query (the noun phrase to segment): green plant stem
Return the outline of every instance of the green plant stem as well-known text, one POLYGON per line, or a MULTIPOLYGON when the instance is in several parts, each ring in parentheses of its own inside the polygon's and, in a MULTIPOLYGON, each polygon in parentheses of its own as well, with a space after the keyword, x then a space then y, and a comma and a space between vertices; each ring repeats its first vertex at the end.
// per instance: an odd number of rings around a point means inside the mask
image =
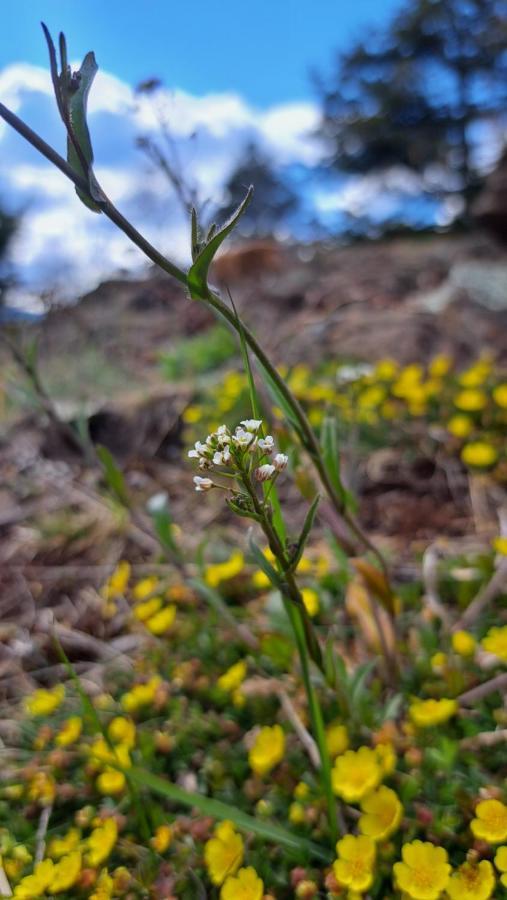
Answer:
POLYGON ((312 727, 319 752, 321 764, 321 777, 327 805, 329 826, 333 847, 338 838, 337 802, 332 789, 331 762, 327 746, 322 710, 317 692, 311 678, 309 657, 300 610, 289 601, 285 599, 284 603, 295 637, 300 659, 303 680, 309 706, 312 727))
MULTIPOLYGON (((299 402, 264 352, 253 334, 217 294, 208 289, 205 296, 198 298, 207 303, 241 335, 241 333, 260 364, 267 371, 293 412, 301 432, 305 448, 309 454, 330 499, 337 512, 341 515, 352 533, 374 555, 386 578, 389 582, 388 570, 384 558, 378 549, 370 540, 357 521, 346 507, 332 485, 324 463, 316 436, 299 402)), ((62 157, 23 121, 4 105, 0 103, 0 116, 55 166, 99 207, 104 214, 153 262, 183 285, 188 284, 185 272, 165 257, 120 213, 102 191, 100 201, 93 196, 87 181, 73 170, 66 160, 62 157)))
POLYGON ((286 595, 282 594, 285 608, 293 631, 300 660, 302 675, 312 723, 312 728, 319 752, 321 764, 321 777, 328 810, 328 822, 333 845, 337 842, 338 833, 337 804, 332 788, 331 762, 327 746, 322 710, 317 692, 311 678, 310 667, 310 657, 324 673, 324 667, 319 642, 305 608, 303 600, 291 568, 291 562, 286 553, 267 512, 266 505, 260 503, 248 475, 244 474, 243 483, 252 501, 256 515, 276 559, 286 587, 286 595), (315 645, 319 650, 315 654, 315 645))

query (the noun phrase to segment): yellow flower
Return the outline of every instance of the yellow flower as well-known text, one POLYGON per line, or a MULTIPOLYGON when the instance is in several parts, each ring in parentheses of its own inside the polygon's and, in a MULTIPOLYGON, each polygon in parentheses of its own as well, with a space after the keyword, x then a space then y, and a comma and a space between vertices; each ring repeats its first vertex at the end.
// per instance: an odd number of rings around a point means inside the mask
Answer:
POLYGON ((437 900, 448 884, 451 867, 448 862, 448 856, 446 850, 430 843, 416 840, 411 843, 405 844, 402 849, 403 862, 395 863, 393 870, 397 887, 413 900, 437 900))
POLYGON ((503 383, 498 385, 494 388, 492 393, 494 401, 499 407, 503 409, 507 409, 507 383, 503 383))
POLYGON ((69 890, 76 882, 80 874, 82 865, 82 859, 81 852, 76 850, 63 857, 54 867, 51 881, 49 885, 48 890, 54 893, 60 893, 69 890))
POLYGON ((487 404, 487 396, 483 391, 472 389, 468 389, 458 393, 454 399, 454 404, 457 408, 466 412, 474 412, 482 410, 487 404))
POLYGON ((82 719, 78 716, 74 716, 67 719, 62 726, 60 730, 55 737, 55 743, 61 747, 66 747, 77 741, 81 734, 82 730, 82 719))
POLYGON ((465 630, 458 630, 452 634, 452 646, 454 651, 461 656, 466 657, 473 656, 475 651, 476 643, 474 636, 465 630))
POLYGON ((369 837, 363 835, 359 836, 347 835, 337 843, 336 847, 338 858, 333 865, 334 875, 339 884, 359 893, 364 893, 371 886, 373 879, 373 869, 375 861, 376 849, 374 841, 369 837))
POLYGON ((417 700, 412 703, 409 709, 409 715, 415 726, 422 728, 431 727, 445 722, 457 713, 458 707, 456 700, 443 698, 439 700, 434 699, 422 700, 417 700))
POLYGON ((476 441, 465 445, 461 452, 461 458, 464 463, 471 467, 482 468, 486 468, 494 464, 498 458, 498 454, 495 448, 490 444, 484 441, 476 441))
POLYGON ((173 625, 176 614, 176 606, 172 604, 167 606, 151 617, 145 622, 147 628, 154 636, 160 636, 167 632, 171 627, 173 625))
POLYGON ((53 689, 41 689, 35 690, 32 694, 25 698, 24 704, 26 713, 30 715, 37 716, 49 715, 57 709, 61 704, 65 696, 65 689, 63 685, 56 685, 53 689))
POLYGON ((108 735, 111 741, 116 744, 122 744, 129 748, 135 746, 136 736, 136 728, 133 721, 121 716, 117 716, 111 720, 108 726, 108 735))
POLYGON ((146 600, 150 595, 154 593, 158 585, 158 578, 155 576, 149 576, 142 579, 134 585, 132 592, 134 599, 141 601, 142 600, 146 600))
POLYGON ((153 676, 148 682, 141 684, 134 685, 133 689, 122 695, 120 702, 123 708, 127 712, 133 712, 140 708, 153 702, 158 688, 162 684, 162 679, 158 676, 153 676))
POLYGON ((503 886, 507 888, 507 845, 502 847, 498 848, 494 860, 496 868, 502 873, 500 880, 503 886))
POLYGON ((93 744, 88 748, 88 752, 91 758, 92 763, 95 764, 96 768, 100 768, 104 765, 113 765, 117 763, 124 768, 130 767, 131 763, 129 752, 130 748, 128 744, 117 744, 113 749, 102 736, 95 740, 93 744))
POLYGON ((297 825, 302 824, 305 820, 305 810, 303 806, 300 802, 296 801, 290 804, 288 817, 291 823, 297 825))
POLYGON ((382 768, 376 751, 364 746, 357 751, 350 750, 336 758, 332 772, 332 784, 334 792, 348 802, 354 802, 360 800, 371 791, 376 788, 382 779, 382 768))
POLYGON ((432 377, 441 377, 447 374, 451 368, 453 363, 452 358, 444 354, 441 354, 434 357, 429 364, 428 371, 432 377))
POLYGON ((386 786, 382 787, 366 796, 361 802, 361 808, 363 812, 359 820, 359 828, 362 834, 367 835, 375 841, 385 840, 399 828, 403 811, 403 808, 396 793, 386 786))
POLYGON ((244 846, 242 837, 234 829, 233 824, 229 821, 224 821, 215 828, 214 837, 207 841, 204 848, 204 856, 206 865, 211 881, 218 886, 222 884, 229 875, 234 875, 242 863, 244 855, 244 846))
POLYGON ((376 745, 375 749, 382 772, 383 777, 384 777, 390 774, 394 771, 396 764, 396 754, 392 743, 386 742, 388 743, 380 743, 376 745))
POLYGON ((304 605, 309 615, 313 618, 319 611, 320 605, 318 593, 314 589, 306 587, 302 589, 301 593, 304 605))
POLYGON ((222 887, 220 894, 220 900, 262 900, 264 892, 264 885, 253 867, 248 867, 240 869, 236 876, 229 876, 222 887))
POLYGON ((241 573, 244 567, 244 557, 241 551, 235 551, 228 560, 223 563, 207 566, 205 573, 205 579, 207 584, 211 587, 217 587, 223 581, 229 580, 241 573))
POLYGON ((493 548, 498 554, 507 556, 507 537, 503 536, 497 536, 493 541, 493 548))
POLYGON ((473 421, 468 416, 461 414, 456 414, 447 422, 447 430, 454 436, 458 438, 467 438, 473 429, 473 421))
POLYGON ((97 790, 101 793, 107 796, 112 796, 120 793, 124 790, 126 782, 125 775, 119 770, 111 768, 106 768, 98 777, 96 781, 97 790))
POLYGON ((42 896, 49 887, 52 879, 55 866, 51 859, 45 859, 36 865, 32 874, 22 879, 14 889, 14 898, 22 898, 22 900, 33 900, 42 896))
POLYGON ((172 829, 168 824, 164 824, 157 827, 154 835, 150 841, 151 846, 160 854, 164 853, 170 845, 172 840, 172 829))
POLYGON ((156 614, 161 608, 163 601, 161 597, 156 596, 138 603, 134 608, 133 613, 134 615, 139 621, 144 622, 156 614))
POLYGON ((115 598, 124 594, 127 588, 131 572, 131 567, 128 561, 123 560, 119 562, 116 568, 102 589, 101 594, 104 600, 110 600, 115 598))
POLYGON ((285 735, 280 725, 264 726, 259 732, 249 753, 249 762, 251 767, 255 773, 261 776, 265 775, 284 758, 285 746, 285 735))
POLYGON ((97 867, 107 859, 111 852, 117 840, 118 834, 118 830, 116 822, 113 818, 107 818, 98 826, 92 831, 87 840, 87 861, 90 866, 97 867))
POLYGON ((398 369, 398 364, 392 359, 387 358, 382 360, 381 360, 376 364, 374 372, 375 376, 380 380, 391 380, 396 376, 398 369))
POLYGON ((384 388, 379 385, 373 385, 368 387, 360 393, 357 399, 357 404, 360 409, 374 409, 380 405, 386 398, 386 392, 384 388))
POLYGON ((503 662, 507 662, 507 625, 499 627, 492 627, 488 632, 481 642, 481 645, 484 650, 498 657, 503 662))
POLYGON ((467 861, 452 874, 446 889, 447 894, 451 900, 490 900, 495 886, 495 878, 493 868, 488 860, 483 860, 476 865, 467 861))
POLYGON ((300 781, 296 786, 294 790, 294 797, 298 800, 302 800, 306 799, 309 795, 310 791, 309 785, 304 781, 300 781))
POLYGON ((103 869, 97 882, 95 890, 90 896, 89 900, 112 900, 114 885, 113 880, 109 875, 106 869, 103 869))
POLYGON ((431 656, 430 663, 432 670, 438 674, 440 674, 445 670, 447 663, 447 657, 445 653, 439 651, 431 656))
POLYGON ((64 836, 54 838, 49 842, 48 849, 48 855, 54 858, 59 858, 68 854, 72 851, 77 849, 81 838, 81 834, 79 830, 75 828, 71 828, 64 836))
POLYGON ((237 690, 245 679, 247 672, 247 665, 243 659, 232 665, 232 666, 217 679, 217 684, 220 689, 225 692, 233 692, 237 690))
POLYGON ((259 570, 253 574, 252 579, 252 583, 256 588, 260 590, 269 587, 270 581, 267 575, 263 571, 259 570))
POLYGON ((485 358, 478 359, 475 364, 460 374, 458 381, 463 387, 472 388, 478 387, 483 384, 483 383, 491 372, 491 360, 484 357, 485 358))
POLYGON ((472 821, 470 826, 474 836, 494 844, 507 840, 507 806, 500 801, 495 799, 480 801, 475 808, 476 817, 472 821))
POLYGON ((329 754, 333 759, 337 756, 344 753, 349 748, 349 738, 346 726, 338 722, 336 722, 329 725, 326 729, 325 733, 327 749, 329 754))
POLYGON ((240 689, 236 689, 232 694, 232 698, 233 704, 235 708, 239 709, 243 708, 246 703, 246 698, 245 694, 240 689))
POLYGON ((31 800, 39 803, 44 806, 48 806, 53 803, 56 795, 56 785, 52 776, 43 771, 40 771, 35 774, 30 783, 28 793, 31 800))

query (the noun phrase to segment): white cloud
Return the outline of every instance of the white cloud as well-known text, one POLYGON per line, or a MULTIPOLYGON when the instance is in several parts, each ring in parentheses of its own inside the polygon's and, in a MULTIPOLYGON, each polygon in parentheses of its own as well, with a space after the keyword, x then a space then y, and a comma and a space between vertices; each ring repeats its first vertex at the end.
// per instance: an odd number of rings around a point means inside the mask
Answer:
MULTIPOLYGON (((138 134, 154 136, 160 132, 160 114, 166 117, 179 158, 184 161, 192 179, 199 184, 203 199, 219 202, 223 184, 248 141, 256 140, 280 166, 294 163, 313 164, 319 160, 320 149, 310 134, 318 119, 317 109, 310 103, 298 102, 276 105, 267 110, 256 110, 234 93, 197 97, 180 90, 159 90, 155 98, 140 94, 110 73, 99 71, 89 97, 89 123, 94 142, 96 173, 106 192, 151 240, 182 260, 188 256, 188 222, 172 196, 166 178, 153 171, 134 145, 138 134)), ((141 256, 104 216, 94 215, 80 203, 70 182, 4 123, 0 123, 0 197, 24 213, 21 227, 13 244, 12 260, 27 289, 55 286, 64 293, 76 295, 120 268, 134 270, 144 263, 141 256)), ((66 139, 55 106, 49 72, 27 64, 15 64, 0 71, 0 99, 63 154, 66 139)))

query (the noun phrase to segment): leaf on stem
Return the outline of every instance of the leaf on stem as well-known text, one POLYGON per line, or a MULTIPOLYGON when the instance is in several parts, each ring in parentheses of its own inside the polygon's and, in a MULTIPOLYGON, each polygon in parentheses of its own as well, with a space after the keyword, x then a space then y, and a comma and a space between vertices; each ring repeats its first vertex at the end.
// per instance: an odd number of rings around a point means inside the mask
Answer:
POLYGON ((341 481, 337 423, 335 417, 329 416, 325 416, 322 424, 321 435, 321 445, 324 462, 327 473, 334 489, 345 507, 347 500, 347 493, 341 481))
POLYGON ((206 297, 209 291, 208 282, 208 272, 215 255, 222 243, 234 228, 249 204, 253 194, 253 187, 250 186, 245 197, 232 216, 222 227, 212 232, 212 235, 202 247, 199 244, 197 219, 195 210, 192 210, 192 248, 198 251, 193 259, 193 263, 187 274, 187 285, 192 299, 202 299, 206 297))
POLYGON ((293 555, 291 559, 291 569, 295 571, 301 559, 314 522, 320 500, 320 495, 317 494, 307 512, 301 533, 299 538, 293 555))
POLYGON ((68 62, 66 40, 64 34, 60 33, 59 39, 60 61, 61 67, 59 73, 55 46, 46 25, 42 24, 49 52, 51 76, 58 109, 67 133, 67 161, 74 171, 85 178, 89 186, 89 195, 76 186, 76 193, 84 204, 94 212, 101 213, 101 208, 95 201, 100 201, 103 196, 93 172, 93 151, 87 121, 87 102, 90 89, 98 69, 93 51, 87 53, 79 70, 71 74, 68 62))
POLYGON ((281 578, 276 570, 266 558, 264 554, 255 542, 251 534, 249 535, 249 546, 250 552, 255 562, 268 578, 272 585, 283 593, 285 592, 285 586, 281 578))

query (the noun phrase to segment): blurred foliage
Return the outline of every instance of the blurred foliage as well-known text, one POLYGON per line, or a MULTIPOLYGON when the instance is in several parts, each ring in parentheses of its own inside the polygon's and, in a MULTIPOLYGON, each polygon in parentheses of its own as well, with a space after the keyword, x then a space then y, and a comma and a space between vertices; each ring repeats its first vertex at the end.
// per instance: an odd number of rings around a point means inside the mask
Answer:
POLYGON ((193 375, 203 374, 216 368, 233 356, 236 350, 236 343, 231 332, 222 325, 215 325, 205 332, 180 341, 170 350, 162 354, 160 358, 162 370, 165 376, 171 381, 181 380, 193 375))

